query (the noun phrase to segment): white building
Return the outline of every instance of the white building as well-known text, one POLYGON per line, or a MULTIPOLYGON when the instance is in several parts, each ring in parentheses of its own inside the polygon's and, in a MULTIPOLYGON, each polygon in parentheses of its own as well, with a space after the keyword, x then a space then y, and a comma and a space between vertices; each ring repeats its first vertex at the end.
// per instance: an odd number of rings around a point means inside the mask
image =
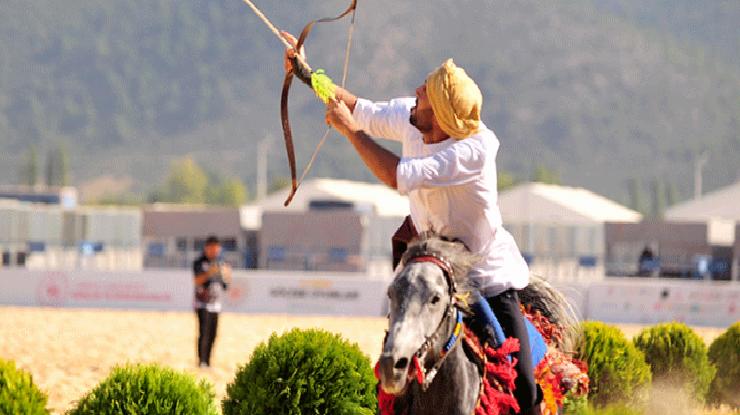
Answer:
POLYGON ((311 203, 318 204, 322 202, 344 202, 353 204, 358 210, 371 211, 380 216, 389 216, 404 217, 409 214, 409 203, 407 197, 401 195, 395 190, 385 185, 355 181, 321 178, 304 181, 299 188, 297 193, 289 206, 285 207, 284 202, 289 194, 290 188, 286 188, 269 195, 264 199, 253 204, 264 211, 271 210, 285 210, 304 211, 310 208, 311 203))
POLYGON ((52 205, 24 202, 13 200, 0 200, 0 249, 2 253, 2 266, 20 266, 37 269, 71 269, 136 270, 141 269, 142 263, 140 242, 141 228, 141 212, 136 208, 102 207, 80 207, 69 209, 57 204, 52 205))
POLYGON ((186 205, 161 203, 145 207, 143 211, 142 239, 145 251, 144 266, 150 268, 190 268, 194 260, 202 254, 206 238, 211 235, 218 237, 221 243, 223 259, 238 268, 250 267, 249 259, 250 255, 249 233, 245 232, 240 222, 240 210, 235 207, 215 207, 199 205, 186 205))
POLYGON ((290 189, 284 189, 241 209, 241 221, 244 229, 259 229, 259 266, 274 269, 309 270, 352 270, 380 276, 392 276, 391 257, 391 237, 409 213, 408 199, 386 185, 342 180, 320 178, 304 181, 289 207, 283 206, 290 189), (333 214, 336 220, 330 220, 333 214))
POLYGON ((533 182, 522 184, 499 194, 499 204, 503 218, 504 226, 514 237, 520 249, 528 260, 532 271, 553 280, 563 280, 584 277, 599 277, 603 275, 604 259, 604 223, 609 222, 638 222, 643 218, 640 214, 602 196, 582 188, 551 185, 533 182))
POLYGON ((667 210, 665 216, 667 220, 678 222, 694 222, 707 224, 707 238, 716 251, 734 252, 733 278, 736 280, 740 279, 740 248, 736 248, 740 245, 740 233, 736 230, 740 220, 740 180, 733 184, 706 194, 700 198, 675 205, 667 210), (735 244, 735 249, 730 248, 735 244))
POLYGON ((691 222, 706 223, 708 227, 708 239, 715 246, 732 246, 735 239, 734 231, 736 223, 740 223, 740 180, 734 184, 703 195, 700 199, 687 201, 670 207, 666 212, 665 217, 666 221, 683 222, 691 222))

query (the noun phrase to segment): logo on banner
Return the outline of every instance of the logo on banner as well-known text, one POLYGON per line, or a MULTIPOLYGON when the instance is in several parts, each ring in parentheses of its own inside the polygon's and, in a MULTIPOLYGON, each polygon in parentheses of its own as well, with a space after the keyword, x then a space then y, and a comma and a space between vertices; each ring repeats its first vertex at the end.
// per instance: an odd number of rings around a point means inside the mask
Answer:
POLYGON ((51 272, 46 274, 37 287, 37 299, 39 304, 45 306, 62 306, 67 301, 69 286, 67 275, 61 272, 51 272))

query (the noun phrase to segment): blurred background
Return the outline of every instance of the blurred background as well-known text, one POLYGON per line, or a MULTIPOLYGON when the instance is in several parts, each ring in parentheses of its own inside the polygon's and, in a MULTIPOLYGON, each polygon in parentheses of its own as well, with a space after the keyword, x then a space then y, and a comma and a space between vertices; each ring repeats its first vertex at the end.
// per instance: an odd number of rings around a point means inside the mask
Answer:
MULTIPOLYGON (((214 381, 219 395, 252 348, 271 333, 294 327, 325 327, 358 342, 367 355, 377 354, 385 325, 385 289, 392 274, 390 237, 408 213, 408 200, 375 181, 346 140, 332 133, 291 206, 283 207, 290 180, 279 115, 283 46, 240 0, 177 1, 5 0, 0 5, 0 254, 0 351, 32 372, 51 395, 51 406, 61 412, 121 360, 153 361, 192 371, 192 261, 201 253, 207 234, 219 236, 224 259, 236 268, 225 306, 225 328, 215 369, 203 375, 214 381)), ((359 0, 347 88, 373 101, 412 95, 429 72, 450 56, 478 82, 484 97, 482 120, 498 135, 499 204, 505 221, 533 272, 548 279, 565 293, 582 318, 617 323, 630 335, 649 324, 676 319, 699 328, 707 344, 740 317, 740 9, 740 1, 640 0, 439 0, 423 1, 359 0)), ((299 173, 304 168, 325 127, 323 106, 306 87, 296 84, 289 99, 299 173)), ((263 0, 257 4, 277 26, 297 35, 310 18, 338 14, 347 1, 263 0)), ((349 20, 317 26, 306 44, 309 63, 340 80, 349 20)))

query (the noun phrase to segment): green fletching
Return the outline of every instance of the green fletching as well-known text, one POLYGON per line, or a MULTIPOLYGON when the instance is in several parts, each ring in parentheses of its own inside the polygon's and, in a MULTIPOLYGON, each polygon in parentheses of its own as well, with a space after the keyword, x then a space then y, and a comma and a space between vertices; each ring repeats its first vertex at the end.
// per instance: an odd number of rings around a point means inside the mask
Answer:
POLYGON ((325 72, 323 69, 317 69, 311 76, 311 84, 316 96, 326 104, 331 99, 335 98, 335 90, 336 86, 330 77, 325 72))

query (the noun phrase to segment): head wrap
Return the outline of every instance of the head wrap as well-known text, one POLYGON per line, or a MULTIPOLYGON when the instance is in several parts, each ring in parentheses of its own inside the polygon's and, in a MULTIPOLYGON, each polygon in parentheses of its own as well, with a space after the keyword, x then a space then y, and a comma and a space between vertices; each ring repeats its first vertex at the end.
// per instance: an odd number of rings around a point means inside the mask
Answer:
POLYGON ((482 95, 477 85, 467 74, 464 69, 457 67, 452 59, 447 59, 441 66, 427 76, 426 82, 427 92, 435 116, 442 130, 453 138, 460 139, 466 138, 478 132, 482 102, 482 95))

